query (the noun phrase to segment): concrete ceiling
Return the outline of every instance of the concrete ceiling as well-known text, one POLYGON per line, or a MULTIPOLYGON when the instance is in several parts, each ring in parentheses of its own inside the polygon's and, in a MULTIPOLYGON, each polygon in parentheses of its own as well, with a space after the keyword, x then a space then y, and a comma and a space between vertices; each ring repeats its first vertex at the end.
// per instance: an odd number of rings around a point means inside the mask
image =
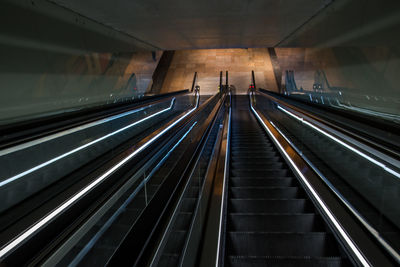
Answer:
POLYGON ((287 47, 372 46, 400 46, 400 0, 394 0, 379 1, 373 0, 112 0, 47 0, 108 27, 119 31, 140 40, 145 44, 164 50, 194 49, 205 48, 233 48, 286 46, 287 47))
POLYGON ((163 50, 193 49, 202 48, 270 47, 274 46, 284 40, 304 24, 330 4, 333 0, 198 0, 84 0, 51 0, 55 3, 112 28, 128 34, 163 50))

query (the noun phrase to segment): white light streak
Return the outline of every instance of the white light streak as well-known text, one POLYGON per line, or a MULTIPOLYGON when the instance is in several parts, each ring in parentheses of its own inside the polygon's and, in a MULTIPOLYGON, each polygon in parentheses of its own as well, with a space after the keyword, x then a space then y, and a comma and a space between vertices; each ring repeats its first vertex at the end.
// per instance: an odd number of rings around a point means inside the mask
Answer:
MULTIPOLYGON (((219 232, 218 235, 217 252, 215 266, 218 267, 220 252, 220 247, 222 235, 223 215, 224 199, 225 199, 224 195, 225 195, 225 182, 228 177, 229 173, 228 171, 229 167, 228 165, 229 163, 229 158, 230 148, 229 150, 230 145, 231 125, 231 109, 232 101, 230 101, 229 113, 228 126, 227 138, 226 149, 225 160, 224 171, 224 175, 222 192, 222 196, 220 212, 219 232)), ((229 95, 231 99, 231 93, 229 90, 229 95)))
POLYGON ((22 172, 11 177, 7 178, 0 182, 0 187, 10 183, 24 176, 36 171, 53 163, 68 156, 84 149, 106 139, 128 129, 141 123, 145 121, 161 114, 171 109, 173 101, 170 106, 170 107, 166 108, 155 113, 140 120, 126 126, 117 130, 106 135, 96 139, 84 145, 78 147, 65 153, 53 158, 38 165, 32 168, 26 170, 22 172))
POLYGON ((345 147, 355 153, 369 161, 374 164, 380 167, 387 172, 397 177, 398 178, 400 178, 400 173, 399 173, 392 169, 388 167, 384 164, 376 160, 355 148, 351 146, 330 134, 312 124, 300 117, 287 110, 279 105, 278 104, 278 109, 279 109, 284 112, 290 116, 303 123, 322 134, 334 141, 345 147))
POLYGON ((285 150, 266 125, 259 115, 251 105, 252 110, 269 135, 275 142, 281 152, 290 163, 309 190, 329 218, 344 240, 348 245, 361 264, 366 267, 370 265, 354 243, 329 209, 325 204, 311 185, 310 185, 308 181, 302 173, 297 166, 286 152, 285 150))
POLYGON ((69 207, 80 199, 95 187, 102 182, 118 169, 122 166, 132 158, 142 151, 156 140, 166 132, 177 124, 190 114, 198 107, 198 102, 197 105, 180 118, 153 137, 148 141, 119 162, 96 179, 87 186, 80 191, 47 215, 38 221, 24 232, 17 237, 6 245, 0 250, 0 259, 4 257, 8 253, 19 245, 44 226, 51 221, 69 207))

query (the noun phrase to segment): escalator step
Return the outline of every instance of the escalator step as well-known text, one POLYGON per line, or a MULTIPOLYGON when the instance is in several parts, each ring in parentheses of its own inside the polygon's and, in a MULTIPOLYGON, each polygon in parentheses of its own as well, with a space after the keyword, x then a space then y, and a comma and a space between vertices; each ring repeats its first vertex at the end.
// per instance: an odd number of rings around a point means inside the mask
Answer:
POLYGON ((190 224, 192 216, 192 213, 190 212, 180 212, 177 217, 173 227, 173 230, 181 230, 186 231, 189 224, 190 224))
POLYGON ((244 163, 253 161, 264 162, 280 162, 283 160, 278 156, 271 157, 269 156, 256 156, 252 155, 254 156, 241 156, 231 157, 231 162, 232 164, 237 163, 244 163))
POLYGON ((303 191, 296 187, 230 187, 230 198, 233 199, 237 198, 242 199, 247 199, 245 198, 252 199, 295 199, 304 197, 303 191))
POLYGON ((233 157, 243 158, 248 157, 266 157, 264 156, 273 157, 277 155, 278 154, 274 151, 264 151, 260 150, 262 151, 253 152, 252 150, 252 152, 246 151, 248 152, 240 151, 231 151, 232 158, 233 157))
POLYGON ((257 177, 261 177, 276 176, 283 177, 290 174, 289 170, 285 169, 274 169, 258 170, 254 170, 250 169, 246 170, 242 169, 244 170, 231 170, 232 177, 233 176, 240 176, 257 177))
POLYGON ((245 178, 239 177, 241 178, 230 178, 230 185, 234 187, 247 186, 283 186, 288 186, 288 187, 297 185, 297 181, 291 177, 283 178, 245 178))
POLYGON ((339 252, 332 236, 325 233, 317 233, 313 232, 309 233, 276 233, 254 232, 228 232, 227 236, 228 240, 227 254, 231 255, 254 256, 317 256, 321 257, 332 256, 338 256, 339 252))
POLYGON ((196 201, 198 199, 194 198, 184 198, 182 202, 182 204, 180 210, 182 212, 193 212, 193 211, 195 207, 196 201))
POLYGON ((259 140, 238 140, 232 139, 231 141, 231 145, 232 147, 241 146, 245 146, 250 148, 257 147, 262 147, 266 146, 267 147, 271 147, 271 143, 265 140, 262 140, 265 138, 263 138, 259 140))
POLYGON ((281 168, 285 165, 284 164, 283 162, 250 162, 244 161, 242 162, 236 162, 231 164, 231 169, 242 169, 246 168, 251 169, 273 168, 277 168, 275 169, 281 168))
POLYGON ((159 262, 158 262, 157 266, 162 267, 167 267, 178 266, 179 256, 180 256, 179 254, 164 253, 161 257, 159 262))
POLYGON ((257 129, 257 127, 251 127, 247 127, 241 123, 241 125, 237 127, 233 126, 232 128, 232 132, 236 135, 233 135, 233 137, 241 137, 254 136, 261 137, 259 136, 264 136, 264 134, 261 129, 257 129))
POLYGON ((273 147, 269 146, 262 145, 254 146, 245 145, 239 144, 241 145, 235 145, 233 144, 231 148, 232 151, 237 152, 235 151, 242 152, 247 152, 251 151, 252 153, 257 152, 275 152, 275 150, 273 147))
POLYGON ((164 253, 173 254, 179 254, 182 252, 180 251, 184 244, 186 235, 187 235, 187 231, 179 231, 175 230, 170 233, 174 238, 169 238, 165 248, 164 251, 164 253))
POLYGON ((200 188, 197 186, 191 186, 193 187, 189 187, 187 191, 185 193, 185 197, 190 198, 198 198, 196 197, 200 194, 199 193, 200 188))
POLYGON ((343 259, 339 257, 251 257, 235 256, 231 256, 227 258, 228 262, 227 266, 236 267, 263 267, 267 266, 286 267, 294 267, 292 266, 301 267, 342 267, 351 266, 348 260, 343 259))
POLYGON ((311 213, 307 214, 257 214, 231 213, 229 216, 229 231, 252 231, 275 232, 321 232, 325 231, 324 226, 322 223, 321 218, 315 214, 311 213))
POLYGON ((201 177, 197 177, 194 179, 192 179, 191 184, 191 186, 197 186, 197 187, 201 185, 202 184, 202 180, 201 178, 203 177, 199 176, 201 177))
POLYGON ((264 137, 263 133, 260 131, 256 131, 250 132, 250 130, 245 130, 244 128, 239 131, 233 128, 232 130, 233 136, 232 134, 233 139, 244 138, 248 139, 252 137, 253 137, 257 138, 262 139, 262 137, 264 137), (244 130, 247 132, 245 133, 243 133, 243 129, 244 130))
POLYGON ((280 200, 269 200, 239 199, 230 199, 229 202, 230 208, 230 212, 240 213, 243 212, 247 212, 252 213, 256 212, 261 213, 308 213, 313 212, 313 208, 311 204, 308 200, 304 199, 280 200))

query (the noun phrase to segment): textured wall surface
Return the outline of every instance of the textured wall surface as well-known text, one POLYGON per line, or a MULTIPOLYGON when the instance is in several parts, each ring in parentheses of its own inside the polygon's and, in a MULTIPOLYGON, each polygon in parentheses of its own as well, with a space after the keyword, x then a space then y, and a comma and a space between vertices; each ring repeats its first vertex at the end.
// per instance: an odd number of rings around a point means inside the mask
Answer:
POLYGON ((248 87, 251 82, 251 71, 254 70, 258 87, 267 88, 273 91, 277 91, 276 84, 268 51, 266 48, 256 48, 252 49, 218 49, 196 50, 188 50, 176 51, 166 78, 163 85, 162 92, 169 92, 191 87, 194 73, 196 70, 198 73, 198 83, 201 87, 201 93, 211 93, 216 92, 219 84, 220 71, 224 71, 223 80, 225 84, 225 71, 229 71, 229 84, 235 86, 237 92, 243 93, 247 92, 248 87))

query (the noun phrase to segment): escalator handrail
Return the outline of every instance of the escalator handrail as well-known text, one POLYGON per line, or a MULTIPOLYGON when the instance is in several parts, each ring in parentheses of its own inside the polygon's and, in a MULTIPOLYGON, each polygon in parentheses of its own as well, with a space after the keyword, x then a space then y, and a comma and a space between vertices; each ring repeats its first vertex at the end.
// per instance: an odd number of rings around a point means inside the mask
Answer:
POLYGON ((318 110, 331 114, 345 118, 345 119, 366 125, 379 129, 385 129, 394 134, 394 135, 398 135, 399 127, 393 124, 390 124, 370 116, 368 117, 355 112, 345 111, 301 100, 264 89, 260 88, 257 91, 277 102, 291 107, 290 108, 299 112, 304 113, 316 120, 320 121, 339 131, 351 136, 360 141, 395 158, 400 159, 400 144, 398 145, 388 142, 379 138, 374 137, 363 129, 358 130, 353 128, 350 128, 336 120, 326 119, 328 118, 323 119, 319 116, 312 115, 311 113, 291 104, 287 103, 280 99, 281 98, 295 102, 308 105, 318 110))
MULTIPOLYGON (((253 99, 257 93, 251 92, 249 96, 250 100, 251 109, 260 123, 264 126, 263 127, 271 137, 281 152, 288 160, 292 166, 295 166, 295 160, 290 159, 289 153, 285 152, 285 150, 278 140, 281 136, 294 152, 301 157, 307 167, 303 167, 300 172, 300 167, 292 167, 303 181, 303 182, 309 189, 308 191, 312 193, 316 199, 320 198, 317 193, 304 174, 306 172, 305 169, 309 169, 312 173, 321 179, 327 187, 360 224, 364 226, 367 230, 378 242, 395 261, 400 262, 400 256, 388 243, 379 236, 379 232, 365 220, 361 214, 348 202, 328 180, 300 151, 280 130, 275 124, 266 118, 257 109, 254 105, 253 99), (275 134, 269 129, 274 129, 278 134, 275 134)), ((337 220, 333 214, 330 214, 329 208, 324 208, 324 201, 320 199, 320 203, 332 224, 337 230, 352 251, 354 255, 363 266, 370 266, 366 257, 353 242, 341 225, 337 220)))
MULTIPOLYGON (((300 117, 303 122, 312 125, 313 128, 320 132, 323 132, 324 135, 328 135, 333 137, 339 141, 339 143, 353 150, 357 150, 356 153, 361 154, 365 158, 377 165, 377 161, 372 158, 378 156, 380 160, 387 163, 392 166, 400 166, 400 155, 395 151, 384 148, 379 144, 373 141, 360 136, 357 134, 325 120, 313 114, 291 105, 268 94, 260 90, 259 91, 260 95, 266 97, 278 105, 279 108, 293 117, 294 116, 300 117), (360 145, 354 145, 358 142, 364 146, 360 149, 360 145), (361 151, 365 151, 370 155, 368 155, 361 151)), ((382 168, 386 171, 388 170, 397 177, 400 178, 400 174, 390 169, 386 164, 380 163, 382 168)))
POLYGON ((221 250, 221 246, 225 250, 225 239, 226 231, 225 226, 226 226, 225 222, 226 218, 224 216, 225 212, 227 208, 227 185, 229 177, 230 169, 229 170, 230 162, 231 139, 232 123, 232 94, 229 90, 230 102, 228 116, 227 121, 228 119, 226 130, 224 126, 224 131, 221 143, 221 152, 218 161, 222 162, 220 168, 217 167, 217 171, 216 176, 221 176, 222 187, 221 196, 220 213, 218 227, 218 237, 217 244, 218 248, 215 255, 215 262, 216 266, 224 266, 224 259, 225 251, 221 250))
MULTIPOLYGON (((181 115, 178 119, 158 130, 151 135, 145 138, 134 147, 137 149, 132 150, 114 165, 95 179, 84 188, 69 198, 64 202, 39 220, 34 223, 18 236, 13 239, 0 249, 0 260, 2 261, 17 250, 21 244, 23 244, 38 232, 46 228, 47 224, 56 218, 66 210, 75 205, 91 191, 113 175, 129 161, 136 157, 140 154, 145 152, 146 148, 154 144, 159 138, 166 136, 169 131, 188 120, 193 116, 193 112, 199 108, 199 103, 200 95, 196 93, 196 105, 190 110, 181 115)), ((204 106, 216 96, 216 95, 205 101, 200 108, 204 106)))
POLYGON ((305 160, 310 167, 321 179, 331 190, 343 204, 360 222, 370 233, 371 235, 375 237, 378 242, 386 249, 388 253, 392 255, 393 258, 400 262, 400 255, 393 249, 389 243, 380 236, 379 231, 374 228, 357 210, 339 191, 329 180, 326 176, 322 174, 314 164, 302 153, 300 149, 289 140, 275 125, 271 123, 279 133, 293 148, 298 154, 302 154, 303 159, 305 160))
POLYGON ((215 169, 211 175, 210 182, 212 186, 209 193, 209 202, 207 208, 207 212, 205 216, 203 237, 201 243, 201 254, 198 255, 199 261, 198 266, 223 266, 224 256, 223 258, 224 252, 225 231, 224 216, 227 204, 227 183, 229 176, 229 163, 231 128, 232 112, 232 94, 229 89, 229 104, 224 115, 223 127, 219 143, 218 154, 214 155, 215 165, 215 169))
POLYGON ((115 103, 85 108, 79 108, 78 110, 68 111, 59 114, 47 116, 9 124, 5 125, 0 125, 0 149, 2 149, 26 142, 61 131, 106 118, 126 111, 143 107, 152 104, 157 104, 180 95, 189 94, 189 90, 182 90, 179 91, 151 96, 146 96, 142 98, 119 103, 115 103))
MULTIPOLYGON (((173 97, 170 102, 169 106, 162 110, 161 110, 142 119, 134 122, 115 131, 109 133, 103 136, 91 140, 90 142, 78 147, 73 148, 73 149, 47 161, 37 165, 37 166, 24 171, 8 178, 3 179, 0 183, 0 187, 23 177, 28 174, 55 162, 72 154, 76 153, 93 145, 108 138, 127 130, 132 127, 144 121, 152 118, 162 113, 170 110, 173 108, 175 101, 175 97, 173 97)), ((13 153, 21 149, 25 149, 31 146, 36 146, 54 139, 62 137, 97 125, 106 122, 119 118, 123 116, 129 115, 138 111, 144 110, 151 107, 156 104, 150 104, 150 105, 143 107, 138 108, 121 114, 112 116, 107 118, 83 125, 75 127, 65 131, 60 132, 44 137, 19 145, 6 149, 0 151, 0 156, 3 156, 9 153, 13 153), (113 117, 118 116, 115 118, 113 117)))

